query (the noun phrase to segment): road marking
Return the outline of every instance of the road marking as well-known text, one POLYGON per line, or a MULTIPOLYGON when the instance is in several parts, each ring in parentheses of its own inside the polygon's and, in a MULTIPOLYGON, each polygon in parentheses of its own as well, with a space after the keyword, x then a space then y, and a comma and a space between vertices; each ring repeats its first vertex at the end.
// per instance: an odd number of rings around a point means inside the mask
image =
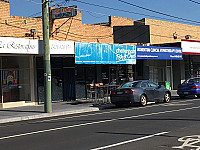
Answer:
POLYGON ((197 109, 200 108, 200 106, 196 106, 196 107, 185 108, 181 109, 171 110, 161 112, 157 112, 146 114, 144 114, 133 116, 124 117, 111 119, 99 121, 94 122, 90 122, 81 124, 74 125, 61 127, 49 129, 37 131, 26 133, 14 135, 2 137, 0 137, 0 140, 8 139, 18 137, 30 135, 42 133, 53 131, 61 130, 71 128, 83 126, 97 124, 109 122, 122 120, 135 118, 149 116, 161 114, 176 112, 189 110, 193 109, 197 109))
POLYGON ((187 136, 179 138, 178 140, 179 142, 183 142, 184 143, 180 146, 175 146, 171 148, 178 149, 184 149, 185 147, 196 148, 196 150, 200 150, 200 146, 194 145, 195 144, 200 143, 200 135, 190 135, 192 136, 187 136))
POLYGON ((166 134, 169 132, 162 132, 158 133, 146 136, 134 139, 126 141, 121 142, 114 144, 109 145, 97 148, 91 149, 92 150, 100 150, 109 148, 118 146, 130 143, 142 140, 154 137, 155 136, 164 135, 162 134, 166 134))
MULTIPOLYGON (((104 114, 116 113, 121 112, 135 110, 141 109, 145 109, 153 107, 165 106, 167 104, 163 103, 165 104, 161 103, 163 104, 153 105, 146 106, 144 107, 130 108, 118 110, 114 110, 113 112, 113 110, 108 112, 101 112, 89 114, 86 114, 74 116, 61 117, 54 119, 56 118, 52 119, 48 119, 47 121, 47 119, 39 121, 34 121, 34 123, 48 122, 53 121, 68 119, 75 118, 83 117, 92 116, 104 114)), ((197 99, 191 99, 189 100, 181 101, 181 104, 182 103, 188 102, 196 100, 197 99)), ((180 101, 174 101, 176 102, 167 103, 170 104, 178 104, 180 103, 180 101)))
POLYGON ((166 106, 183 106, 188 105, 186 106, 191 105, 194 103, 181 103, 183 104, 179 103, 170 103, 163 105, 166 106))
POLYGON ((139 107, 135 108, 136 107, 132 108, 129 108, 117 110, 113 110, 108 112, 100 112, 89 114, 85 114, 74 116, 61 117, 57 118, 49 119, 47 121, 47 119, 39 121, 35 121, 32 123, 37 123, 46 122, 55 121, 67 119, 77 118, 91 116, 106 114, 115 113, 128 111, 142 109, 146 109, 152 107, 156 107, 164 104, 159 104, 161 105, 151 105, 143 107, 139 107))

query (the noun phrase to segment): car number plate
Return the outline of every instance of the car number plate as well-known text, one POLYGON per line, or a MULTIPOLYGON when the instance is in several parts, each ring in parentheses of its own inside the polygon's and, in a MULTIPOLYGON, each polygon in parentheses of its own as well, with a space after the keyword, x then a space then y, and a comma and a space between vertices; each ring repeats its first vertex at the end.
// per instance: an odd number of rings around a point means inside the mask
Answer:
POLYGON ((184 94, 188 94, 188 92, 184 92, 184 94))
POLYGON ((123 92, 117 92, 117 94, 123 94, 123 92))

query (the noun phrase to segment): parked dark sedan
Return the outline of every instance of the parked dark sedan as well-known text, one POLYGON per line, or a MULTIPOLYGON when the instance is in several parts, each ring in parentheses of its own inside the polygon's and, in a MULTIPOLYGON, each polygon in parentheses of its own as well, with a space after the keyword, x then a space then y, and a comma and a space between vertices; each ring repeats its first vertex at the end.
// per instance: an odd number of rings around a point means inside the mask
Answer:
POLYGON ((137 80, 139 81, 128 82, 123 85, 112 91, 111 92, 110 96, 111 100, 111 103, 115 104, 116 106, 120 106, 124 104, 128 104, 139 103, 143 106, 144 106, 148 103, 146 102, 170 102, 171 96, 171 92, 163 86, 160 86, 153 82, 148 80, 137 80))
POLYGON ((182 98, 185 98, 185 96, 192 95, 196 95, 199 99, 200 97, 200 77, 195 77, 197 78, 190 78, 188 79, 178 86, 177 94, 182 98))

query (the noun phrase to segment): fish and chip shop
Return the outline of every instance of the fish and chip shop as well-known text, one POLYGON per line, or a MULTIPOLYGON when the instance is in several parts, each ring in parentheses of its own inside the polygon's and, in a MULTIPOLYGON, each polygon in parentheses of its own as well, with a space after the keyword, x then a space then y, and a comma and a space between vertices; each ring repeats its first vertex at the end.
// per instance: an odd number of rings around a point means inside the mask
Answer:
POLYGON ((181 70, 180 72, 182 65, 182 49, 177 47, 166 47, 146 46, 136 46, 136 54, 137 64, 136 68, 137 76, 138 79, 149 79, 157 83, 166 82, 166 81, 171 83, 171 89, 176 89, 177 86, 181 80, 181 70))
POLYGON ((136 46, 124 45, 113 44, 93 43, 75 42, 75 61, 76 67, 75 71, 76 81, 76 97, 79 98, 85 98, 90 97, 88 91, 92 90, 91 89, 90 85, 94 85, 99 86, 100 84, 102 88, 104 86, 106 85, 112 87, 116 86, 124 82, 128 75, 128 74, 133 76, 135 75, 134 71, 136 62, 136 46))

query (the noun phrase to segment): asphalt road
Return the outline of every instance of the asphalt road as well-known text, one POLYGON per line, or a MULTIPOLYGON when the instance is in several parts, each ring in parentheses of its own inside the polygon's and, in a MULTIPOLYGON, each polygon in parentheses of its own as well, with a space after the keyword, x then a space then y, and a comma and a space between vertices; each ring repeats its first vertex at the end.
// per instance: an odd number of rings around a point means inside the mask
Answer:
POLYGON ((43 119, 12 123, 4 124, 0 124, 0 149, 11 150, 102 150, 106 149, 109 150, 175 150, 181 149, 188 150, 200 150, 200 99, 185 99, 183 100, 174 100, 169 103, 150 104, 145 107, 141 107, 137 106, 125 108, 115 108, 89 113, 51 118, 52 119, 43 119))

